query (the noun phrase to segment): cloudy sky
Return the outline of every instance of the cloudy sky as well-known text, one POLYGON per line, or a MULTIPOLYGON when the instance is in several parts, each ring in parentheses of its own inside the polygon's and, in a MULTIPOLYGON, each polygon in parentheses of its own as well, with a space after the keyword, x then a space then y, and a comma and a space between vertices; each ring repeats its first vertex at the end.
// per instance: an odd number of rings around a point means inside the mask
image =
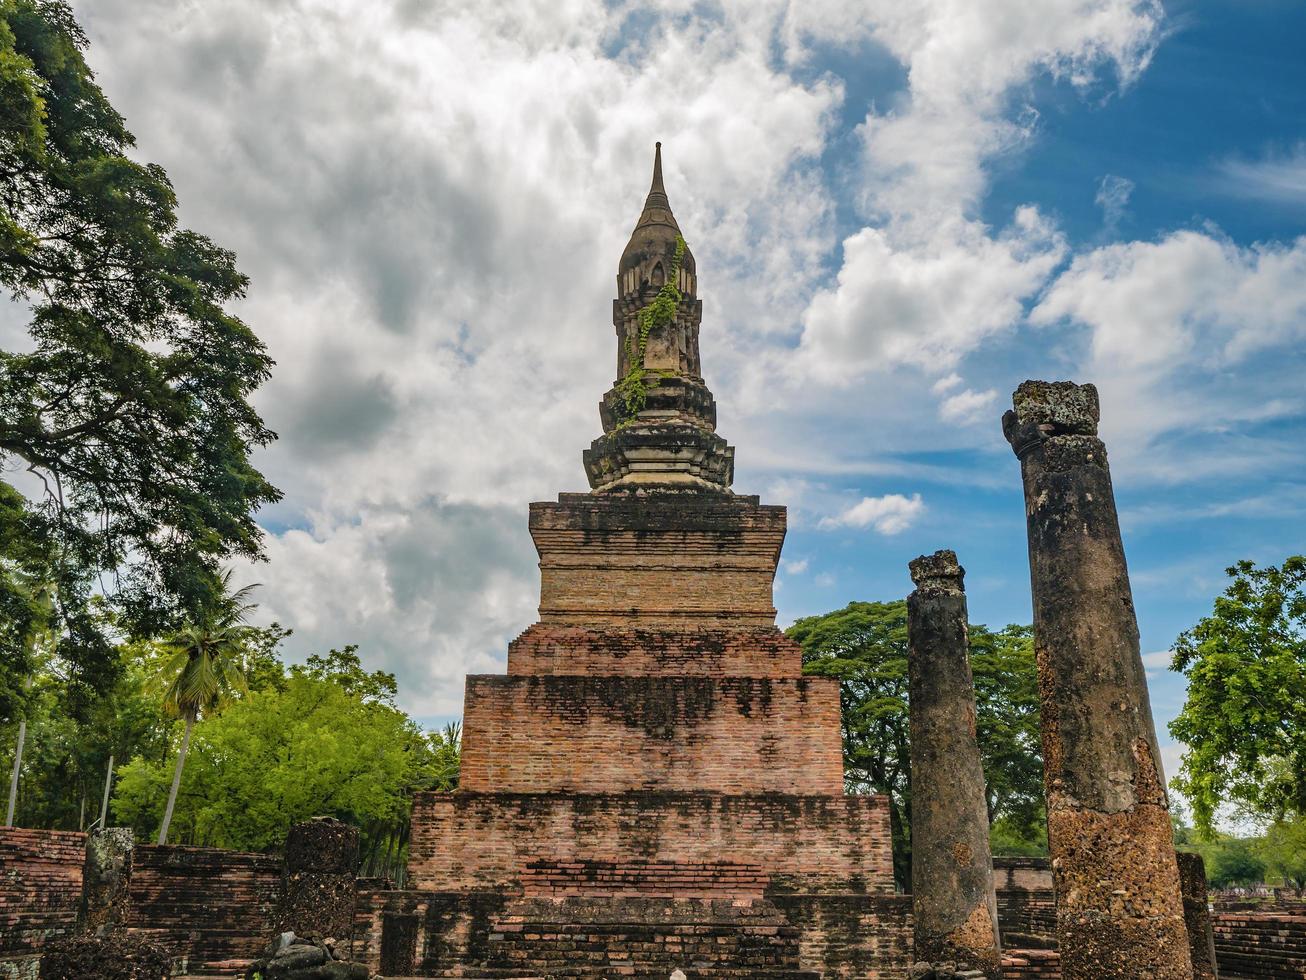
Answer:
POLYGON ((1306 66, 1300 57, 1306 6, 1290 0, 793 0, 610 2, 579 0, 73 0, 101 83, 138 138, 141 157, 164 164, 179 190, 184 221, 236 251, 254 285, 239 312, 267 342, 279 366, 256 402, 281 439, 258 460, 287 497, 263 515, 269 562, 255 570, 265 617, 294 627, 293 656, 357 642, 367 662, 398 672, 405 707, 432 725, 460 713, 463 674, 502 670, 506 642, 533 620, 538 576, 526 525, 526 502, 585 487, 579 451, 599 433, 597 399, 612 382, 615 265, 647 191, 653 141, 663 140, 668 193, 701 272, 704 371, 720 405, 720 430, 737 448, 737 490, 789 505, 791 531, 776 592, 782 620, 910 591, 905 562, 920 553, 953 546, 967 568, 972 618, 998 626, 1031 618, 1018 464, 1000 435, 999 416, 1023 378, 1069 378, 1098 384, 1160 729, 1182 703, 1182 683, 1163 670, 1169 643, 1208 608, 1234 559, 1274 562, 1306 546, 1306 384, 1306 66))

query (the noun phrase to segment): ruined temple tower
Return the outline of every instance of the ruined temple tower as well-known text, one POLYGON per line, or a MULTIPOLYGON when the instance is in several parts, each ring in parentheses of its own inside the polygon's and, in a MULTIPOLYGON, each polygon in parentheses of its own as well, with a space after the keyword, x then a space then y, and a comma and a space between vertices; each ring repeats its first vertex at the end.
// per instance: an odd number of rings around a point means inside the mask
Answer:
POLYGON ((734 451, 715 431, 715 402, 701 375, 696 265, 669 205, 658 151, 648 198, 616 271, 617 381, 599 406, 604 433, 583 455, 591 490, 530 506, 529 526, 541 563, 540 619, 509 646, 507 675, 467 677, 461 786, 454 794, 420 794, 414 809, 409 864, 410 890, 379 915, 385 975, 666 977, 677 967, 689 977, 906 977, 909 900, 893 894, 888 805, 883 797, 844 795, 837 681, 801 677, 800 648, 775 627, 771 588, 786 529, 786 510, 731 491, 734 451))

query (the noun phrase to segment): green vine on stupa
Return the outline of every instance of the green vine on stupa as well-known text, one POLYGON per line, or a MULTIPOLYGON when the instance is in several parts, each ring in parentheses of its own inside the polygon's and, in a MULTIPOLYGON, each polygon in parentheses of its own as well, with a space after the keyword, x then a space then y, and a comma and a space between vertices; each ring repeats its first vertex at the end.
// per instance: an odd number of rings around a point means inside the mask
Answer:
POLYGON ((625 376, 618 382, 617 387, 625 402, 627 416, 617 428, 623 428, 633 423, 646 404, 648 391, 647 376, 644 360, 648 339, 653 329, 670 326, 674 321, 681 295, 677 283, 686 245, 684 238, 678 235, 673 258, 666 280, 653 300, 638 312, 638 334, 627 339, 629 367, 625 376))

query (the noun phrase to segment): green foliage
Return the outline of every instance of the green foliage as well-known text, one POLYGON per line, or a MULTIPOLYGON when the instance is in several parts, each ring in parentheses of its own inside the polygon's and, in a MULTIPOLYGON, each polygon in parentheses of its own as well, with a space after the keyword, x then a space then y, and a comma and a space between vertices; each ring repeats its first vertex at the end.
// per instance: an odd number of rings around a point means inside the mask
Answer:
MULTIPOLYGON (((853 602, 843 609, 799 620, 786 632, 803 646, 804 674, 839 679, 846 783, 849 791, 889 794, 896 879, 906 888, 910 881, 910 770, 906 602, 901 600, 889 603, 853 602)), ((1010 852, 1045 852, 1036 680, 1030 628, 1011 626, 995 633, 982 626, 970 626, 971 663, 975 679, 979 741, 985 772, 990 818, 1010 852)))
MULTIPOLYGON (((6 614, 24 615, 6 579, 17 569, 56 584, 61 656, 78 682, 104 690, 119 661, 89 605, 93 591, 104 589, 122 613, 117 625, 138 637, 161 635, 199 610, 216 583, 217 568, 228 555, 259 556, 262 542, 251 512, 280 495, 249 463, 250 450, 273 439, 247 399, 268 376, 272 361, 249 328, 224 308, 247 288, 231 254, 201 235, 178 227, 175 195, 162 168, 129 159, 133 138, 98 86, 82 54, 87 41, 64 0, 0 0, 0 288, 30 309, 29 341, 20 351, 0 351, 0 465, 25 467, 45 489, 30 505, 0 481, 0 604, 6 614)), ((25 666, 7 634, 0 637, 0 711, 8 713, 25 666)))
POLYGON ((1260 852, 1268 871, 1300 891, 1306 890, 1306 819, 1299 818, 1294 820, 1277 822, 1269 828, 1261 843, 1260 852))
POLYGON ((1276 822, 1306 812, 1306 556, 1288 557, 1280 568, 1243 561, 1226 570, 1234 582, 1215 601, 1213 611, 1175 641, 1172 668, 1188 677, 1187 699, 1181 713, 1169 726, 1170 733, 1188 745, 1175 786, 1191 802, 1197 828, 1204 836, 1212 836, 1217 808, 1226 802, 1252 818, 1276 822))
MULTIPOLYGON (((168 724, 162 716, 157 681, 162 656, 152 644, 133 643, 114 649, 119 662, 114 681, 102 694, 74 713, 68 677, 61 662, 46 660, 36 671, 26 714, 28 726, 15 822, 18 826, 81 830, 97 817, 110 754, 121 764, 136 754, 162 761, 168 756, 168 724)), ((17 723, 0 724, 0 765, 7 774, 11 770, 17 723)))
POLYGON ((1266 867, 1258 852, 1257 841, 1239 838, 1227 838, 1211 849, 1208 856, 1204 855, 1209 886, 1216 888, 1225 888, 1261 884, 1265 878, 1266 867))
POLYGON ((619 427, 629 425, 643 409, 647 398, 647 369, 643 366, 648 339, 652 331, 670 326, 674 321, 681 295, 677 285, 686 245, 683 237, 677 236, 674 254, 666 279, 654 299, 638 312, 638 336, 629 338, 627 343, 628 371, 616 387, 623 397, 628 414, 619 427))
MULTIPOLYGON (((196 729, 174 816, 175 841, 242 849, 270 850, 280 846, 289 824, 318 814, 333 815, 372 832, 364 844, 365 855, 380 837, 377 828, 405 830, 413 791, 456 786, 456 730, 427 736, 398 709, 355 688, 354 671, 291 669, 283 687, 269 686, 254 691, 196 729)), ((139 834, 153 833, 162 811, 170 774, 167 761, 139 756, 122 770, 113 805, 115 820, 133 826, 139 834)))

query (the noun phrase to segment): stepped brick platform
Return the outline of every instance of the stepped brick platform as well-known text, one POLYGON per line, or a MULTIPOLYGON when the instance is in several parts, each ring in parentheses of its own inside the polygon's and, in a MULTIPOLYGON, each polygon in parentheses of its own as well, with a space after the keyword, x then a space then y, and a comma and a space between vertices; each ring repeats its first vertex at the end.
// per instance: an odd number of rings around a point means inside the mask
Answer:
POLYGON ((776 628, 772 587, 786 531, 786 510, 730 491, 734 451, 715 432, 716 406, 699 372, 697 274, 661 186, 660 156, 646 206, 621 262, 614 314, 620 379, 600 404, 604 433, 583 456, 593 492, 530 505, 529 528, 541 562, 540 620, 511 642, 506 675, 467 677, 460 787, 454 794, 420 793, 413 809, 408 890, 371 892, 360 902, 355 929, 370 965, 390 977, 667 977, 678 967, 692 980, 707 978, 906 978, 910 943, 910 900, 894 894, 887 799, 844 795, 838 682, 802 676, 802 650, 776 628), (640 314, 660 292, 676 301, 671 321, 643 324, 640 314))
POLYGON ((1306 915, 1253 914, 1229 913, 1213 916, 1216 951, 1220 977, 1232 980, 1301 980, 1306 977, 1306 915))

